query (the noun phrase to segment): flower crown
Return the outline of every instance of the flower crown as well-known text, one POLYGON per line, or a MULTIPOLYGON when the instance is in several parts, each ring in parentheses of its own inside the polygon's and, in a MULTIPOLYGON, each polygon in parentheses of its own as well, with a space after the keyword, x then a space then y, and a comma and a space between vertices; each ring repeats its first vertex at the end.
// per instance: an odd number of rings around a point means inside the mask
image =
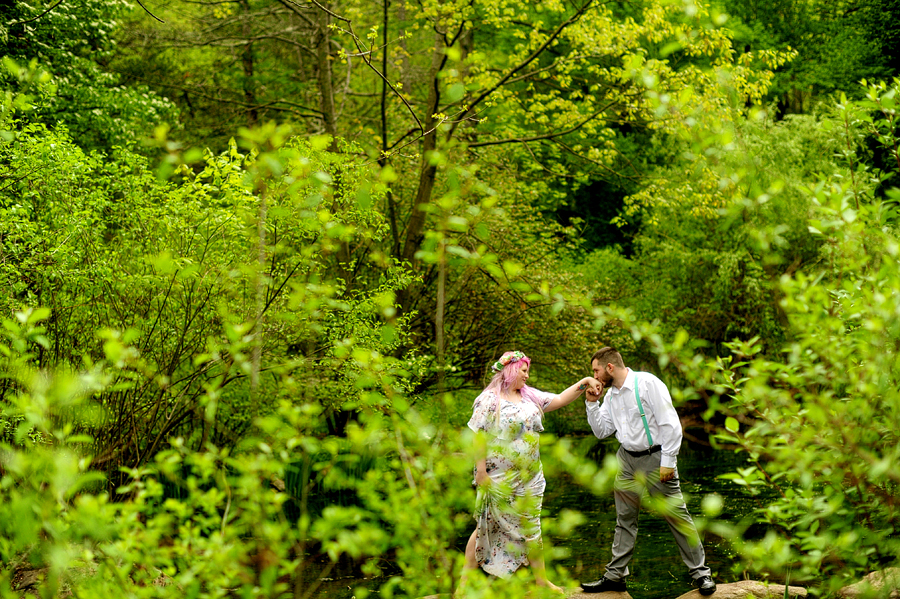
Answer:
POLYGON ((499 372, 506 366, 511 363, 514 363, 526 358, 526 355, 520 351, 511 351, 503 354, 499 360, 492 365, 492 370, 499 372))

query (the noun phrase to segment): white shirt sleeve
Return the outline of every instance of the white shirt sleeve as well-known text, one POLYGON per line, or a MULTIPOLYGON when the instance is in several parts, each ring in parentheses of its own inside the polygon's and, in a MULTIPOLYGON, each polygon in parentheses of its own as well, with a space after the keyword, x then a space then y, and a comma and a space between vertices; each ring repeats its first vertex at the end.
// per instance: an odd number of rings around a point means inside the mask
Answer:
POLYGON ((537 396, 541 402, 541 407, 542 411, 546 409, 550 404, 554 400, 558 397, 558 394, 547 392, 535 390, 537 396))
POLYGON ((605 399, 596 401, 585 401, 587 417, 588 421, 595 436, 600 439, 605 438, 615 433, 616 429, 610 416, 608 406, 605 399))
POLYGON ((655 376, 648 373, 640 373, 639 382, 642 399, 650 406, 657 430, 653 441, 661 446, 661 467, 675 468, 677 463, 677 456, 680 450, 683 436, 680 419, 673 405, 670 394, 665 384, 655 376))

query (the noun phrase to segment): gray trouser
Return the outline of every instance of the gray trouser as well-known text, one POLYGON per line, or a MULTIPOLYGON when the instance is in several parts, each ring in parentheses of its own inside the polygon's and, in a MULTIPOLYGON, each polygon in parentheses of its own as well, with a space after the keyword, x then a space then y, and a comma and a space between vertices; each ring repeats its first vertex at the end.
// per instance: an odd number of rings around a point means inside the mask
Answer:
POLYGON ((693 579, 711 575, 711 570, 705 566, 705 553, 695 526, 687 510, 680 487, 677 470, 673 479, 664 483, 659 481, 660 452, 635 458, 620 447, 617 456, 620 466, 620 472, 616 480, 616 488, 614 492, 617 520, 612 548, 612 557, 607 567, 606 578, 617 581, 629 575, 628 564, 633 555, 638 528, 638 519, 642 497, 647 492, 653 497, 662 499, 664 504, 660 511, 664 517, 674 537, 681 556, 693 579))

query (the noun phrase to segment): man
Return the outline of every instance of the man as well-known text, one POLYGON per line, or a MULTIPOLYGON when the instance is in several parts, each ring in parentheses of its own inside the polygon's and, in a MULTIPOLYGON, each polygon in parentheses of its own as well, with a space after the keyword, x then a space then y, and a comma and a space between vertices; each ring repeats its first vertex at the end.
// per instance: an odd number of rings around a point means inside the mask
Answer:
POLYGON ((594 434, 601 439, 615 434, 621 445, 616 455, 620 466, 614 492, 617 520, 610 561, 606 567, 606 574, 599 580, 581 585, 586 593, 626 590, 625 578, 629 575, 628 565, 634 550, 641 499, 645 491, 666 498, 668 507, 664 515, 677 544, 682 558, 702 595, 711 595, 717 588, 705 563, 705 553, 681 492, 676 463, 682 440, 682 428, 666 385, 655 376, 645 372, 635 372, 625 367, 621 356, 614 348, 604 347, 593 355, 591 362, 594 375, 608 390, 602 403, 598 401, 601 394, 588 393, 586 400, 587 418, 594 434))

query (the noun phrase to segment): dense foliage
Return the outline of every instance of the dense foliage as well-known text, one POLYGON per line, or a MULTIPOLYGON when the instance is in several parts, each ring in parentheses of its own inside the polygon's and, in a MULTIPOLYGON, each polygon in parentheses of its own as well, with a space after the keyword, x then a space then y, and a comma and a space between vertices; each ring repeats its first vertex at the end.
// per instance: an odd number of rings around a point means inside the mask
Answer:
MULTIPOLYGON (((703 527, 734 544, 734 576, 800 580, 824 596, 871 570, 896 565, 898 297, 897 176, 900 172, 895 31, 876 24, 895 9, 887 0, 848 7, 807 3, 761 14, 753 3, 450 2, 391 3, 270 1, 126 3, 96 1, 4 4, 0 40, 4 56, 0 110, 0 303, 0 597, 18 597, 28 585, 42 596, 305 597, 316 593, 320 579, 346 566, 383 579, 383 596, 418 596, 454 590, 463 560, 455 546, 470 527, 472 443, 463 426, 488 364, 505 349, 522 349, 534 359, 536 387, 555 391, 585 372, 587 356, 601 343, 619 346, 630 364, 657 371, 669 382, 682 415, 710 441, 747 454, 748 465, 727 477, 763 503, 748 522, 717 521, 716 497, 706 498, 703 527)), ((593 493, 608 494, 616 464, 575 457, 565 440, 548 444, 544 459, 593 493)), ((531 583, 524 572, 505 586, 475 579, 466 593, 482 597, 520 595, 531 583)), ((576 410, 547 420, 557 434, 587 430, 576 410)), ((574 510, 544 523, 561 536, 582 521, 574 510)))
MULTIPOLYGON (((147 87, 123 86, 119 75, 105 66, 114 51, 112 36, 119 19, 130 8, 122 1, 91 0, 77 3, 62 2, 34 4, 16 1, 5 3, 0 9, 0 55, 26 66, 33 61, 53 76, 57 93, 36 98, 35 110, 41 121, 51 125, 64 125, 82 148, 108 150, 116 146, 135 146, 161 121, 171 121, 177 118, 177 108, 168 100, 151 92, 147 87)), ((7 88, 16 89, 18 84, 3 74, 7 88)))

